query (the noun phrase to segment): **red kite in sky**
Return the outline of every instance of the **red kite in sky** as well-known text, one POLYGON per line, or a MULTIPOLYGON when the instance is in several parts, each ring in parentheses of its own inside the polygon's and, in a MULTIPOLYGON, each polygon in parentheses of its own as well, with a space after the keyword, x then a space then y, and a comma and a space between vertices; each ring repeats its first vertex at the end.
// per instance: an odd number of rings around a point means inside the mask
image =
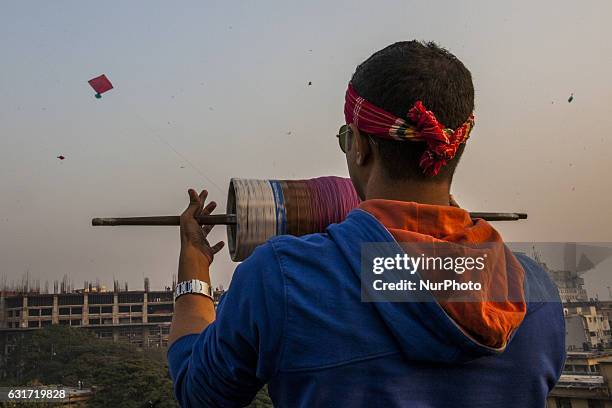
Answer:
POLYGON ((64 160, 65 158, 65 156, 61 155, 60 155, 56 157, 60 160, 64 160))
POLYGON ((114 88, 109 79, 103 74, 99 76, 88 81, 90 85, 94 90, 96 92, 95 97, 100 99, 102 94, 114 88))

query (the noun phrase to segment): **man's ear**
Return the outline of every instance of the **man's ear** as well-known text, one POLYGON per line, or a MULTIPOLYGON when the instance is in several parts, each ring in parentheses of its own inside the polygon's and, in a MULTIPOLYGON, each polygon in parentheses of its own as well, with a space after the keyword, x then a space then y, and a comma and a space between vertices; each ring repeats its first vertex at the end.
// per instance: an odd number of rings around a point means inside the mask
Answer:
POLYGON ((356 164, 360 166, 364 166, 371 157, 371 147, 368 138, 368 136, 360 132, 358 128, 353 124, 348 125, 351 127, 352 133, 351 149, 355 149, 354 156, 356 164))

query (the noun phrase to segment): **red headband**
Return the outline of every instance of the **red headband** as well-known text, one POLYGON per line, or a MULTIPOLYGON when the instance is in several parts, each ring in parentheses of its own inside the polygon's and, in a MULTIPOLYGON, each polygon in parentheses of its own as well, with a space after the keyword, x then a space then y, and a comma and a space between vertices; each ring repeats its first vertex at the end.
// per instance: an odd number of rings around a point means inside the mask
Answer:
POLYGON ((460 144, 465 143, 474 124, 474 115, 472 114, 464 124, 454 130, 446 128, 438 122, 433 112, 426 110, 421 101, 417 101, 413 107, 407 112, 407 117, 411 123, 373 105, 358 95, 350 83, 346 92, 344 112, 347 124, 352 124, 365 133, 382 138, 403 141, 411 141, 426 142, 428 147, 422 156, 419 164, 425 174, 432 176, 437 175, 441 167, 454 157, 460 144))

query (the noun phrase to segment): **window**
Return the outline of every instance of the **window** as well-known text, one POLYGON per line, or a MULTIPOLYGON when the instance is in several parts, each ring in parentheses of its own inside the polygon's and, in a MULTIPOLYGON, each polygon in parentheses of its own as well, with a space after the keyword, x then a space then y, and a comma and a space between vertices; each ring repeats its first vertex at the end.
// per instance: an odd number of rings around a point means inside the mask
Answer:
POLYGON ((587 372, 587 366, 585 365, 575 365, 575 371, 578 372, 587 372))
POLYGON ((60 294, 62 295, 58 295, 58 304, 61 305, 83 305, 84 301, 83 295, 77 294, 60 294))
POLYGON ((112 338, 113 336, 113 335, 112 331, 104 330, 102 330, 98 332, 97 335, 98 338, 112 338))
POLYGON ((142 305, 134 305, 132 306, 131 307, 131 311, 132 313, 137 312, 142 312, 142 305))
POLYGON ((119 313, 129 313, 130 311, 130 306, 119 306, 119 313))
POLYGON ((72 307, 71 310, 71 314, 75 315, 79 315, 82 314, 82 307, 72 307))
POLYGON ((154 305, 149 305, 147 308, 147 312, 150 314, 173 313, 173 305, 171 304, 152 304, 154 305))
POLYGON ((95 307, 90 306, 89 309, 89 314, 99 314, 100 312, 100 307, 98 306, 93 306, 95 307))
POLYGON ((105 306, 101 307, 101 313, 107 313, 105 314, 112 313, 112 306, 105 306))
POLYGON ((152 323, 155 322, 171 322, 172 320, 172 316, 149 316, 148 318, 148 322, 152 323))
POLYGON ((12 297, 7 299, 6 302, 6 307, 9 308, 15 308, 22 307, 23 305, 23 297, 21 296, 17 296, 19 297, 12 297))
POLYGON ((44 308, 46 309, 41 309, 41 316, 51 316, 52 314, 52 308, 44 308))
POLYGON ((89 319, 89 324, 92 325, 100 325, 100 319, 98 318, 94 319, 89 319))
POLYGON ((59 308, 59 314, 62 315, 69 315, 70 313, 70 308, 68 307, 62 307, 64 308, 59 308))
POLYGON ((37 321, 28 321, 28 327, 30 328, 34 328, 39 327, 39 322, 37 321))
POLYGON ((40 309, 30 309, 29 311, 29 315, 32 316, 40 316, 40 309))
POLYGON ((172 290, 167 292, 152 292, 148 293, 148 302, 172 302, 173 300, 173 294, 172 290))
POLYGON ((559 408, 572 408, 572 404, 570 398, 561 397, 557 397, 556 402, 556 407, 559 408))
POLYGON ((81 320, 79 319, 73 319, 70 321, 70 325, 73 326, 80 326, 81 324, 81 320))
POLYGON ((32 296, 28 297, 28 306, 52 306, 53 304, 53 297, 52 295, 49 295, 45 296, 32 296))
POLYGON ((132 317, 131 319, 132 323, 142 323, 142 317, 132 317))
POLYGON ((59 322, 60 325, 69 325, 70 321, 71 320, 65 319, 60 319, 59 322))
POLYGON ((114 295, 112 294, 90 294, 88 298, 89 305, 90 304, 110 304, 114 303, 114 295))
POLYGON ((144 302, 144 297, 143 293, 119 293, 118 298, 118 302, 121 303, 140 303, 144 302))
POLYGON ((604 402, 600 400, 593 400, 589 399, 588 401, 587 399, 587 404, 588 408, 604 408, 604 402))

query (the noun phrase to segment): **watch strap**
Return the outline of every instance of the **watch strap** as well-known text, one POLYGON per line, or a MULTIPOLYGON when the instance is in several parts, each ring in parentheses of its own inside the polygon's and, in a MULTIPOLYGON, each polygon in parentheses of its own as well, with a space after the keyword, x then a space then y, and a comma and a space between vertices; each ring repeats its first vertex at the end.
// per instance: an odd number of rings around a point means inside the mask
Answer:
POLYGON ((174 296, 175 301, 181 296, 188 294, 197 294, 205 296, 209 298, 214 301, 213 292, 211 285, 206 282, 196 279, 192 279, 185 281, 179 282, 176 286, 174 296))

